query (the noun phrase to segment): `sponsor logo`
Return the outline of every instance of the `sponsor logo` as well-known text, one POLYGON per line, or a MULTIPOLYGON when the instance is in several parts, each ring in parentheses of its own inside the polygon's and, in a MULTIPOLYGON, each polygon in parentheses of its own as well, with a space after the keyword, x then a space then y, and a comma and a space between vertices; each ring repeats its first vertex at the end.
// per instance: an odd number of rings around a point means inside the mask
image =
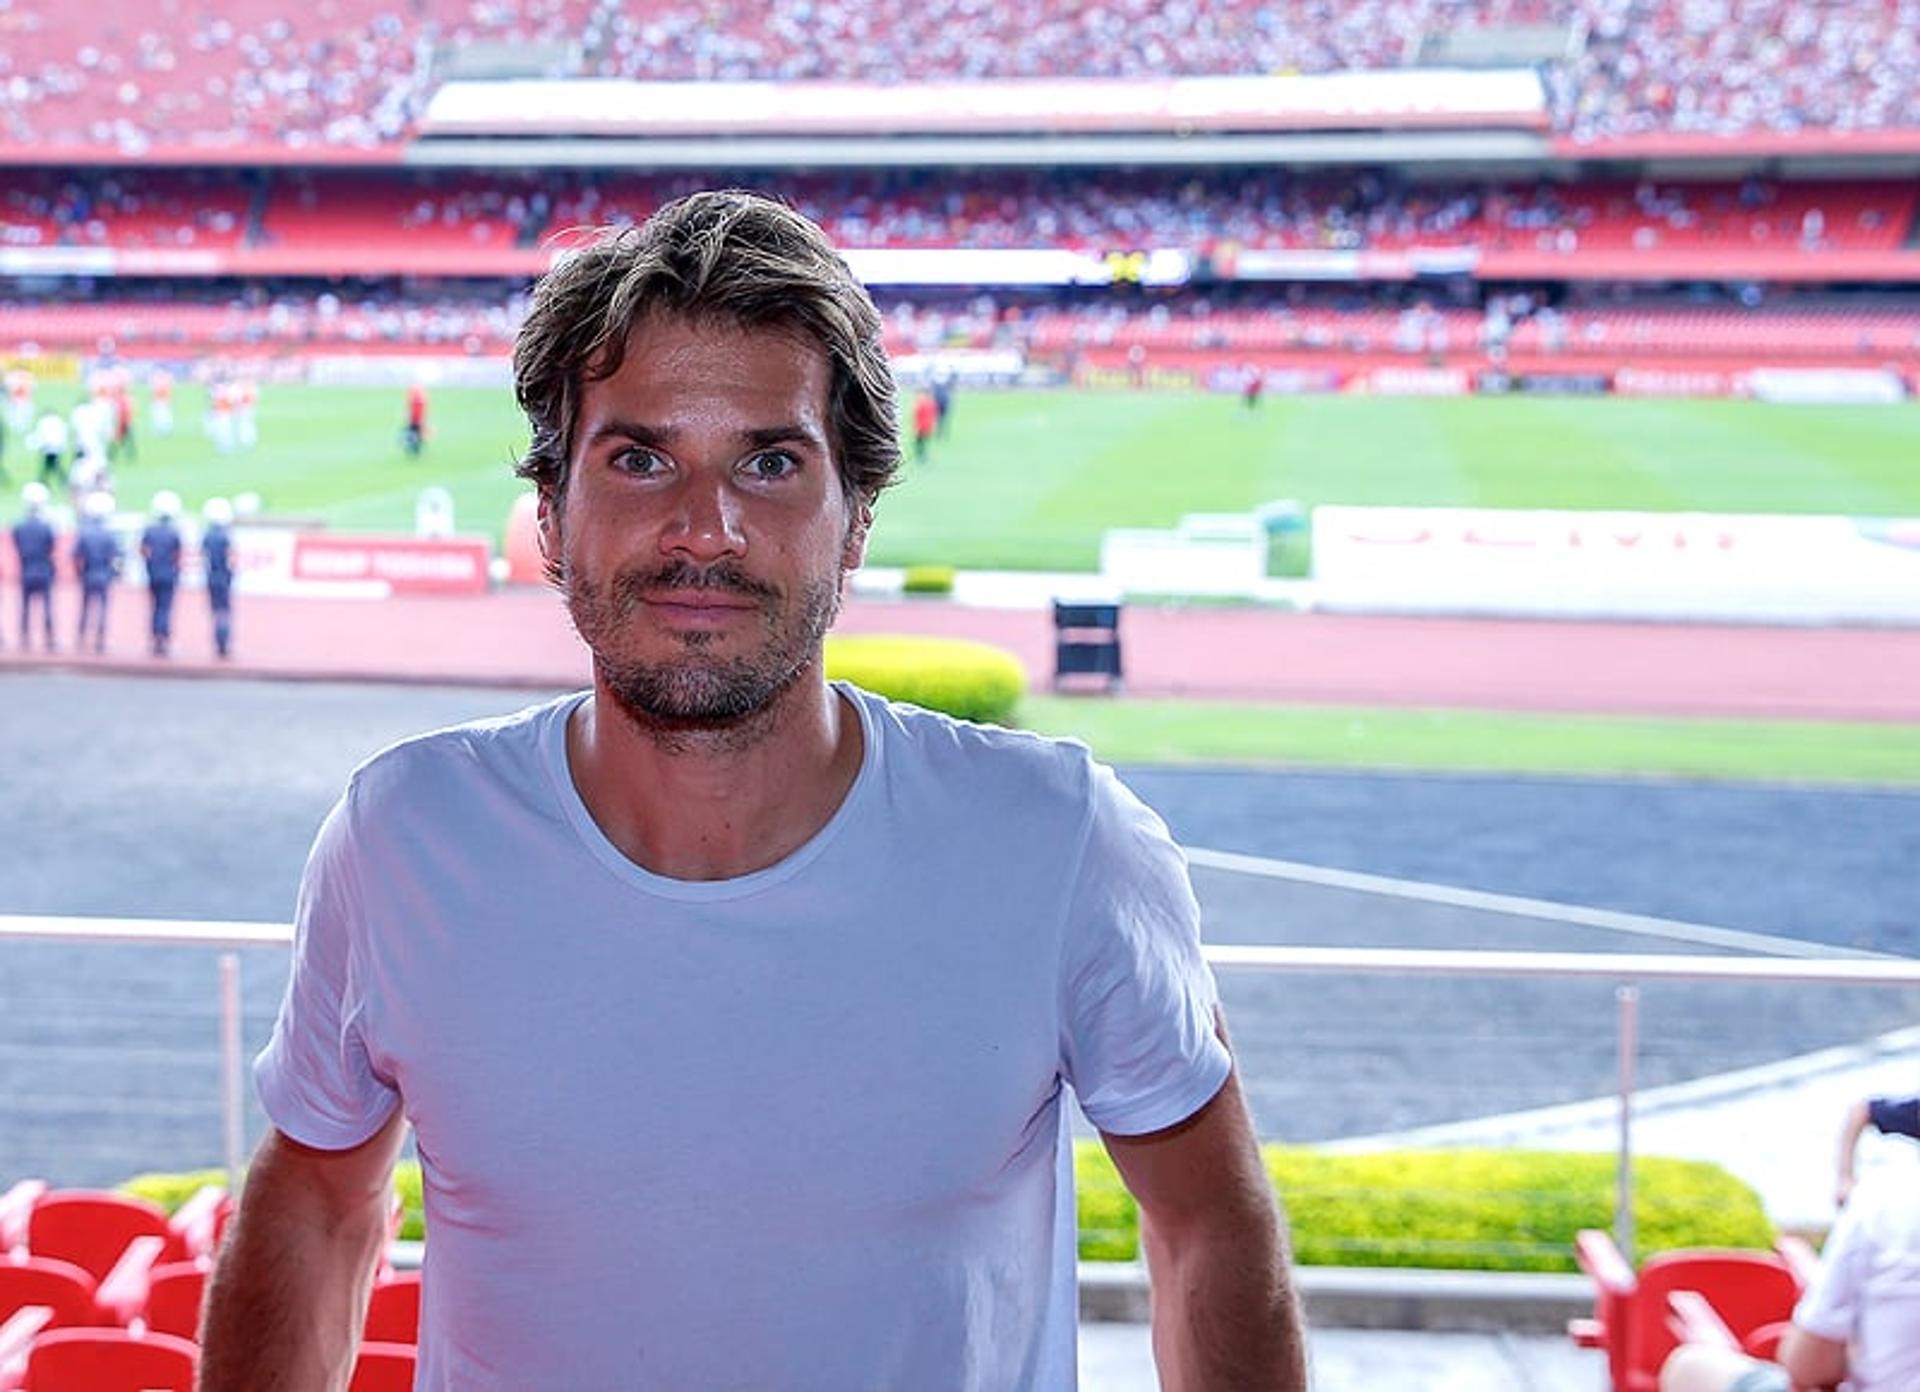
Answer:
POLYGON ((1651 397, 1723 397, 1735 394, 1735 381, 1730 373, 1710 370, 1640 369, 1620 368, 1614 375, 1613 390, 1617 395, 1651 397))

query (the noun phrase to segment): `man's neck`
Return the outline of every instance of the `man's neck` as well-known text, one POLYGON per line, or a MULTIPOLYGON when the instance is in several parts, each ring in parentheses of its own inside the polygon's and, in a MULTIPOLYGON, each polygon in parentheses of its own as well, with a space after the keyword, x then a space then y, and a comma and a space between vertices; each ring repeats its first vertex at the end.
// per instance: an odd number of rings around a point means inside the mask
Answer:
POLYGON ((805 672, 749 725, 712 730, 649 727, 630 716, 601 682, 569 719, 566 742, 569 768, 578 793, 601 830, 628 859, 656 874, 682 880, 732 879, 771 866, 804 845, 838 810, 861 766, 865 746, 857 712, 823 680, 817 666, 805 672))

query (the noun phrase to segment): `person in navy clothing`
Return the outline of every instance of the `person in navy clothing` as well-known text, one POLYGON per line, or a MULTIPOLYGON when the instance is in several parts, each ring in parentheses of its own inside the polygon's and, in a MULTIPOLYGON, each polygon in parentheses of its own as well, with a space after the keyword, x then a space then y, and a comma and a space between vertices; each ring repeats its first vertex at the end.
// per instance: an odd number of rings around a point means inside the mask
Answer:
POLYGON ((180 570, 182 542, 177 523, 181 508, 179 496, 170 490, 162 490, 155 494, 150 507, 150 520, 140 538, 140 552, 146 572, 151 601, 151 653, 157 657, 167 657, 170 645, 172 608, 180 570))
POLYGON ((31 482, 22 491, 24 514, 13 526, 12 535, 19 562, 22 592, 20 642, 23 651, 31 646, 33 608, 36 602, 40 606, 45 651, 54 650, 51 590, 54 577, 55 535, 44 514, 50 498, 49 490, 41 483, 31 482))
POLYGON ((231 525, 234 516, 231 505, 225 498, 212 498, 206 503, 203 510, 205 525, 201 540, 201 550, 206 582, 213 618, 216 650, 220 658, 230 658, 232 619, 232 588, 234 576, 231 525))
POLYGON ((82 606, 75 648, 86 649, 89 630, 92 634, 92 650, 97 654, 103 652, 110 586, 122 567, 120 544, 106 523, 114 511, 113 496, 103 491, 86 494, 82 502, 82 520, 73 547, 74 566, 82 584, 82 606))

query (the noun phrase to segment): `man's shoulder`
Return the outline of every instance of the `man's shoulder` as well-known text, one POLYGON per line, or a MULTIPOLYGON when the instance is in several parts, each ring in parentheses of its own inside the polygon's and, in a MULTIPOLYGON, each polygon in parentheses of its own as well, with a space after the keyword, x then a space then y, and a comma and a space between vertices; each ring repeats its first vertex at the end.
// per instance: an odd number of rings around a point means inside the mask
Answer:
MULTIPOLYGON (((541 736, 577 697, 566 696, 509 713, 450 725, 404 738, 373 754, 355 769, 349 780, 349 799, 364 812, 390 811, 474 791, 481 785, 520 782, 539 773, 542 751, 541 736)), ((442 813, 457 811, 459 803, 439 807, 442 813)))
POLYGON ((1004 785, 1030 798, 1054 794, 1083 805, 1095 768, 1092 754, 1083 742, 962 719, 851 687, 867 708, 871 725, 880 731, 888 761, 938 778, 956 797, 1004 785))

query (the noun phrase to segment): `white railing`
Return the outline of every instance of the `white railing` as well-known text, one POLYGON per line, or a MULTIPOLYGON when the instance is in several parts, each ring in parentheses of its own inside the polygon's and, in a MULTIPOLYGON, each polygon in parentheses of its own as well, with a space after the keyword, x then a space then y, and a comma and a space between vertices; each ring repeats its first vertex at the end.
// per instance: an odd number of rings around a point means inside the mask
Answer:
MULTIPOLYGON (((1224 972, 1459 978, 1507 977, 1604 980, 1615 983, 1618 1095, 1616 1234, 1625 1250, 1632 1250, 1632 1134, 1637 1071, 1639 986, 1643 983, 1676 980, 1886 988, 1920 988, 1920 960, 1861 954, 1809 957, 1320 947, 1210 945, 1205 951, 1210 964, 1224 972)), ((159 945, 228 949, 290 946, 292 927, 275 923, 0 915, 0 943, 10 940, 159 945)), ((244 1124, 247 1087, 242 1037, 240 956, 224 950, 219 965, 220 1108, 226 1164, 236 1174, 246 1155, 244 1124)))

